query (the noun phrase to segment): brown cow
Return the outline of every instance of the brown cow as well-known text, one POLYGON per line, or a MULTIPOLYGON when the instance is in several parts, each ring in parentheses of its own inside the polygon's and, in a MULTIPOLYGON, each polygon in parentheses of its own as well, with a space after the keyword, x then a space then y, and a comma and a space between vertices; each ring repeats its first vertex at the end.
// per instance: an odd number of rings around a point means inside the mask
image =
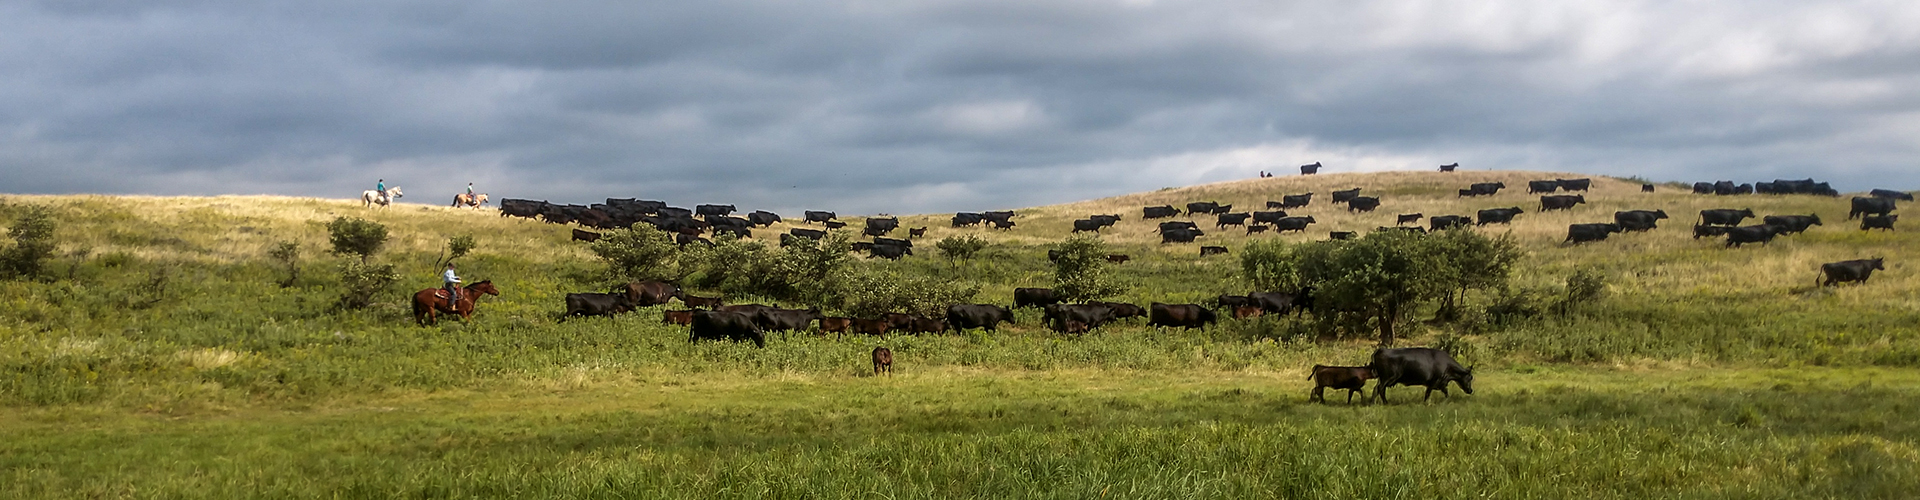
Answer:
POLYGON ((1238 306, 1233 309, 1233 318, 1240 319, 1256 318, 1263 315, 1265 311, 1262 307, 1256 306, 1238 306))
POLYGON ((852 323, 851 318, 841 317, 822 317, 819 322, 819 327, 822 332, 828 332, 844 334, 850 330, 852 323))
POLYGON ((665 310, 663 313, 663 323, 680 325, 684 326, 691 325, 694 310, 665 310))
POLYGON ((1106 256, 1107 261, 1111 263, 1122 263, 1126 262, 1131 258, 1127 255, 1121 254, 1110 254, 1106 256))
POLYGON ((1363 389, 1366 381, 1375 377, 1372 368, 1367 366, 1331 366, 1315 365, 1312 369, 1309 378, 1317 383, 1310 396, 1310 402, 1317 401, 1325 404, 1324 393, 1325 388, 1344 389, 1349 391, 1347 403, 1351 405, 1351 399, 1355 393, 1363 389))
POLYGON ((700 297, 682 292, 679 297, 688 308, 707 308, 712 309, 722 307, 724 304, 722 299, 718 297, 700 297))
POLYGON ((893 356, 891 350, 885 347, 876 347, 872 352, 872 359, 874 370, 876 376, 885 371, 890 378, 891 375, 891 367, 893 363, 893 356))
POLYGON ((852 326, 852 333, 871 335, 883 336, 889 331, 889 325, 888 321, 881 319, 850 318, 852 326))
POLYGON ((928 228, 926 227, 922 227, 918 228, 913 228, 909 229, 909 238, 915 238, 924 236, 928 228))

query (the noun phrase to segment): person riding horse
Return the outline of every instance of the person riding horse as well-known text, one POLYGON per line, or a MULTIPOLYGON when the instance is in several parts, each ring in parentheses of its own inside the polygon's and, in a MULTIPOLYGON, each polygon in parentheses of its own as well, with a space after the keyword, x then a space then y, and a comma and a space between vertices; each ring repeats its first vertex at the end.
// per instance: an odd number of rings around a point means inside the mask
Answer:
POLYGON ((460 301, 460 290, 458 286, 461 282, 460 278, 456 275, 454 263, 449 262, 443 275, 443 288, 448 294, 450 306, 449 310, 457 313, 457 308, 460 301))
POLYGON ((391 201, 388 195, 387 189, 384 183, 384 179, 380 179, 377 183, 376 190, 383 205, 391 201))

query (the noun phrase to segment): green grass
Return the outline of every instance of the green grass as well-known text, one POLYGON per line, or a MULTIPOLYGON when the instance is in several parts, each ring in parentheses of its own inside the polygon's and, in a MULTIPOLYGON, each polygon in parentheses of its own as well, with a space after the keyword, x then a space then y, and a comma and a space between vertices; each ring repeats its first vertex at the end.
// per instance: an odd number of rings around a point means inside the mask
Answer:
POLYGON ((1361 339, 1320 338, 1298 319, 1231 320, 1204 331, 1154 330, 1134 320, 1073 338, 1047 332, 1032 309, 999 333, 877 339, 779 335, 764 349, 729 343, 688 344, 684 330, 658 323, 660 307, 617 318, 556 322, 564 293, 604 289, 602 266, 560 226, 470 211, 408 205, 368 212, 355 202, 269 197, 10 196, 0 200, 0 225, 29 203, 55 208, 60 247, 45 279, 0 284, 0 497, 1096 497, 1903 497, 1920 482, 1911 407, 1920 366, 1920 291, 1908 262, 1920 262, 1920 239, 1912 229, 1864 234, 1843 221, 1846 200, 1799 196, 1703 197, 1674 191, 1640 195, 1637 184, 1598 178, 1590 202, 1569 213, 1535 214, 1523 180, 1575 175, 1519 172, 1353 174, 1247 180, 1022 210, 1014 231, 946 228, 941 215, 902 216, 903 227, 932 226, 926 240, 976 233, 995 243, 968 264, 953 267, 930 250, 901 262, 862 261, 873 269, 979 284, 981 302, 1007 303, 1014 287, 1049 285, 1046 246, 1065 238, 1072 218, 1119 212, 1127 218, 1102 238, 1133 260, 1114 269, 1129 302, 1195 302, 1246 289, 1232 257, 1199 258, 1195 245, 1159 245, 1138 207, 1206 200, 1253 207, 1282 194, 1359 187, 1388 196, 1379 215, 1348 214, 1319 204, 1303 212, 1322 220, 1309 234, 1252 236, 1210 230, 1203 242, 1238 250, 1255 238, 1301 241, 1389 224, 1395 212, 1445 214, 1516 205, 1529 209, 1509 230, 1525 249, 1512 289, 1537 297, 1554 294, 1576 268, 1598 268, 1609 280, 1605 298, 1562 313, 1500 324, 1480 311, 1496 297, 1468 296, 1469 314, 1460 323, 1408 325, 1405 345, 1453 344, 1480 370, 1479 394, 1436 403, 1359 407, 1306 405, 1305 369, 1314 364, 1363 364, 1373 346, 1361 339), (323 225, 338 214, 366 217, 387 225, 395 238, 375 260, 397 264, 404 281, 367 311, 341 312, 323 225), (448 237, 468 234, 480 244, 460 265, 468 280, 492 279, 505 293, 482 300, 475 320, 416 328, 406 313, 405 293, 438 285, 433 264, 448 237), (1750 206, 1759 214, 1820 213, 1828 224, 1764 247, 1733 250, 1688 236, 1692 212, 1750 206), (1567 223, 1603 221, 1628 208, 1665 208, 1673 217, 1663 229, 1580 246, 1560 245, 1567 223), (1889 267, 1864 286, 1813 287, 1819 263, 1884 255, 1889 267), (301 278, 289 289, 265 251, 281 240, 302 244, 301 278), (877 344, 893 348, 902 362, 896 378, 866 377, 868 351, 877 344), (1458 200, 1453 185, 1496 180, 1511 187, 1493 199, 1458 200))

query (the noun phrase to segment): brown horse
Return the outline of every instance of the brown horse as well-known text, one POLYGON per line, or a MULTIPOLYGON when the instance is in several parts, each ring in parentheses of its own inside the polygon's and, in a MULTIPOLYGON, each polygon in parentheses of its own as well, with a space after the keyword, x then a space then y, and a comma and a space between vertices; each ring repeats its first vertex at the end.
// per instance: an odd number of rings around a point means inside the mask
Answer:
MULTIPOLYGON (((418 291, 413 298, 413 313, 419 325, 437 324, 437 316, 442 313, 452 314, 456 313, 448 297, 443 296, 444 290, 440 288, 431 288, 418 291)), ((470 319, 476 299, 481 294, 498 296, 499 292, 490 281, 481 281, 462 288, 457 313, 462 319, 470 319)))
POLYGON ((485 193, 478 193, 471 196, 465 193, 460 193, 455 195, 453 203, 451 207, 459 207, 464 206, 477 209, 486 204, 490 197, 485 193))

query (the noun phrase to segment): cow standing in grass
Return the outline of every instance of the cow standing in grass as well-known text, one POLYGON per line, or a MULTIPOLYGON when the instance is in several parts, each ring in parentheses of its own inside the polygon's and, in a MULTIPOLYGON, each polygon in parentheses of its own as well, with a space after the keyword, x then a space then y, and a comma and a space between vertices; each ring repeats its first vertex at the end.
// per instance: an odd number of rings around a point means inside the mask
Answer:
POLYGON ((1330 388, 1338 390, 1343 389, 1348 391, 1347 403, 1351 405, 1353 396, 1364 389, 1366 381, 1375 378, 1373 368, 1366 366, 1334 366, 1314 365, 1310 372, 1309 379, 1316 383, 1310 395, 1309 402, 1316 402, 1325 403, 1324 390, 1330 388))
POLYGON ((1822 273, 1825 279, 1820 286, 1832 286, 1838 283, 1858 282, 1864 284, 1870 277, 1874 270, 1884 270, 1883 258, 1874 258, 1822 264, 1822 273))

